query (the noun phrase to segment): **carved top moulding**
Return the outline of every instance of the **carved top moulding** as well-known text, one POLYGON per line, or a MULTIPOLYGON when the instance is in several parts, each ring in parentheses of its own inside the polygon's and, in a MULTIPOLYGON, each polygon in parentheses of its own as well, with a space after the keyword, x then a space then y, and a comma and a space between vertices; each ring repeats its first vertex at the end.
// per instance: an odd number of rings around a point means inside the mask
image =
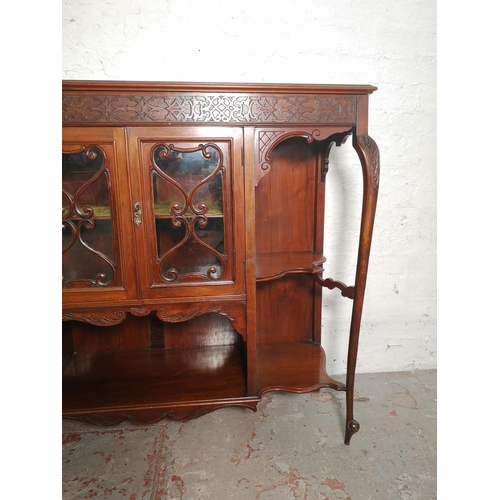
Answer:
POLYGON ((182 83, 136 82, 63 81, 62 124, 90 124, 157 123, 180 124, 198 123, 217 124, 355 124, 357 112, 357 96, 371 94, 377 88, 369 85, 334 85, 204 84, 182 83))

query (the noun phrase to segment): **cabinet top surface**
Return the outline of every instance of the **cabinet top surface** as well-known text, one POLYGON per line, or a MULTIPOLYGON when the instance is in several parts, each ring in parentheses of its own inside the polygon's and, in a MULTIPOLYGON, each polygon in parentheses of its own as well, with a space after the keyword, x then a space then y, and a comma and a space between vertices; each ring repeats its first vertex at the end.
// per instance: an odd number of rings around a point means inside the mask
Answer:
POLYGON ((62 92, 81 91, 101 92, 118 91, 129 92, 133 91, 142 92, 202 92, 255 93, 325 94, 360 95, 372 94, 378 88, 371 85, 313 84, 267 83, 218 83, 196 82, 173 82, 151 81, 73 80, 62 80, 62 92))

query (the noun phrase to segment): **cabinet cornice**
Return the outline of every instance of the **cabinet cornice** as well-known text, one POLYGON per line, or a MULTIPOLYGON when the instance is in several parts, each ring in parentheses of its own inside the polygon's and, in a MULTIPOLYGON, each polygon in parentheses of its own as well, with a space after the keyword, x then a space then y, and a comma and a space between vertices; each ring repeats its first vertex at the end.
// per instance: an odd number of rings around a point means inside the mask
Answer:
POLYGON ((88 91, 97 92, 132 92, 136 94, 140 92, 196 92, 207 93, 212 92, 221 93, 287 93, 295 95, 312 93, 317 94, 350 95, 365 95, 373 93, 378 88, 371 85, 327 84, 298 84, 276 83, 217 83, 195 82, 166 82, 158 81, 154 82, 136 81, 72 80, 62 80, 62 92, 84 92, 88 91))
POLYGON ((277 84, 220 84, 141 82, 63 81, 62 117, 63 125, 90 124, 177 124, 238 124, 242 125, 285 124, 341 124, 354 125, 356 121, 358 96, 371 94, 377 88, 369 85, 301 85, 277 84))

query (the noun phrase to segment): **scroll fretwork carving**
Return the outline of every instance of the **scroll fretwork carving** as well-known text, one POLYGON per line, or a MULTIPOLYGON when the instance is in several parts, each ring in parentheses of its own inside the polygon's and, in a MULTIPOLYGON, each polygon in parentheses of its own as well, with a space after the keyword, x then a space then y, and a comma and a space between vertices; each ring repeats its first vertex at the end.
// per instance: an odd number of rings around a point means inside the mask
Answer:
POLYGON ((131 306, 130 311, 134 316, 143 317, 141 316, 146 316, 152 311, 148 308, 144 307, 132 307, 131 306))
POLYGON ((103 312, 95 313, 63 313, 63 321, 73 320, 88 323, 97 326, 113 326, 123 322, 126 318, 126 311, 116 311, 116 312, 107 314, 103 312))
POLYGON ((167 322, 171 322, 175 323, 187 321, 201 315, 205 314, 216 313, 223 316, 227 317, 230 321, 234 321, 236 319, 230 315, 228 311, 223 309, 221 306, 199 306, 187 311, 177 311, 170 313, 166 308, 162 308, 157 311, 157 317, 161 320, 167 322))

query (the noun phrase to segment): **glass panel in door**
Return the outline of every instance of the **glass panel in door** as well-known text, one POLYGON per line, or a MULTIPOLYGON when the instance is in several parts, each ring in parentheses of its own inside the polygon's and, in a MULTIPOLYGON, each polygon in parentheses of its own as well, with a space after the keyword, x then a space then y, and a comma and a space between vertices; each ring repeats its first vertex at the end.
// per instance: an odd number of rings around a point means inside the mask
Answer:
POLYGON ((169 144, 158 144, 153 147, 151 171, 154 201, 154 211, 157 259, 160 279, 166 283, 199 282, 216 282, 225 278, 227 265, 223 184, 226 171, 223 160, 224 153, 216 143, 206 143, 193 147, 169 144))
POLYGON ((113 245, 113 222, 111 216, 109 184, 109 172, 106 167, 105 155, 102 149, 96 146, 83 146, 79 152, 62 153, 62 249, 63 287, 107 287, 113 283, 116 276, 113 245))

